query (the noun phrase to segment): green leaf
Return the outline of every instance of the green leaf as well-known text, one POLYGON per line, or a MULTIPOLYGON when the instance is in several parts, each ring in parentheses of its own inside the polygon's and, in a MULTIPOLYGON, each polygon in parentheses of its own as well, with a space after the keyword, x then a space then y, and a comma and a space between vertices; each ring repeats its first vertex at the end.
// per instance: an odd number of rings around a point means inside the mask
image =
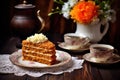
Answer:
POLYGON ((60 0, 54 0, 54 2, 55 2, 62 5, 64 4, 64 1, 60 0))

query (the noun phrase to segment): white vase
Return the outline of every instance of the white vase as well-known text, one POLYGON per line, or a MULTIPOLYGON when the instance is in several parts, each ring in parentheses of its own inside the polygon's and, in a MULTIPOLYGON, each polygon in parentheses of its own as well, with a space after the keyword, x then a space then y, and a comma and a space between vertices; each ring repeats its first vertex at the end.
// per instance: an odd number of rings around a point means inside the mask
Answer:
POLYGON ((87 25, 78 23, 76 23, 76 29, 75 33, 80 36, 87 37, 92 41, 90 42, 99 42, 107 32, 109 27, 109 23, 105 23, 104 28, 104 29, 101 33, 101 28, 102 22, 100 22, 96 24, 91 24, 87 25))

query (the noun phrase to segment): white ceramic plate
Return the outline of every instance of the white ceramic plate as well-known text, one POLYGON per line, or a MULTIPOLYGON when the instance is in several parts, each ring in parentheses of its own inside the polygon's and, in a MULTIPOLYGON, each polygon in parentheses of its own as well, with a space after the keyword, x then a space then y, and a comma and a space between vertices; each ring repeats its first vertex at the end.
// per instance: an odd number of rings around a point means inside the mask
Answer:
MULTIPOLYGON (((64 42, 60 42, 58 45, 60 48, 74 52, 82 52, 88 50, 89 50, 89 46, 83 48, 79 48, 77 49, 71 48, 73 47, 68 45, 64 42)), ((90 45, 90 44, 89 43, 89 45, 90 45)))
POLYGON ((103 60, 101 61, 98 60, 98 62, 96 58, 95 60, 95 58, 92 54, 91 56, 91 53, 86 53, 88 54, 84 54, 83 57, 86 61, 93 63, 100 64, 113 64, 119 62, 120 62, 120 56, 116 54, 112 53, 114 54, 108 59, 104 61, 103 60))
POLYGON ((62 66, 69 64, 72 60, 71 55, 66 52, 58 50, 56 50, 56 55, 57 57, 56 58, 58 62, 59 63, 57 63, 53 65, 48 65, 36 62, 24 60, 22 58, 22 50, 21 49, 17 51, 16 51, 11 54, 9 58, 12 63, 18 66, 30 68, 40 68, 38 69, 47 68, 52 68, 62 66))

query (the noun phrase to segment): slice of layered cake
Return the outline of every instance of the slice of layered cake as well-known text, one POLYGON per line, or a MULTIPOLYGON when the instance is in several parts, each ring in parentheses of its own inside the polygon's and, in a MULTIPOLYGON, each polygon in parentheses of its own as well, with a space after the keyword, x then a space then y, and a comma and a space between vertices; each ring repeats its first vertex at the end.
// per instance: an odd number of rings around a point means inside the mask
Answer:
POLYGON ((56 49, 54 44, 50 41, 49 41, 47 37, 41 33, 39 34, 35 34, 29 37, 25 40, 22 41, 22 52, 23 60, 35 61, 38 62, 49 65, 55 64, 56 60, 56 50, 55 52, 56 49))

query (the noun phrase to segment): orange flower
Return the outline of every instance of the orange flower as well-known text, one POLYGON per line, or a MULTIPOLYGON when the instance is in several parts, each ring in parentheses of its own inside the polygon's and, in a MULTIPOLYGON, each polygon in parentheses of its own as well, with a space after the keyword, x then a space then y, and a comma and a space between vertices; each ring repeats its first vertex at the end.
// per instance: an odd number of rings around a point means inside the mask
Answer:
POLYGON ((87 1, 81 1, 77 3, 73 8, 70 13, 72 19, 78 22, 86 24, 86 23, 90 23, 92 20, 98 16, 98 6, 95 5, 95 2, 91 1, 85 2, 87 1))

